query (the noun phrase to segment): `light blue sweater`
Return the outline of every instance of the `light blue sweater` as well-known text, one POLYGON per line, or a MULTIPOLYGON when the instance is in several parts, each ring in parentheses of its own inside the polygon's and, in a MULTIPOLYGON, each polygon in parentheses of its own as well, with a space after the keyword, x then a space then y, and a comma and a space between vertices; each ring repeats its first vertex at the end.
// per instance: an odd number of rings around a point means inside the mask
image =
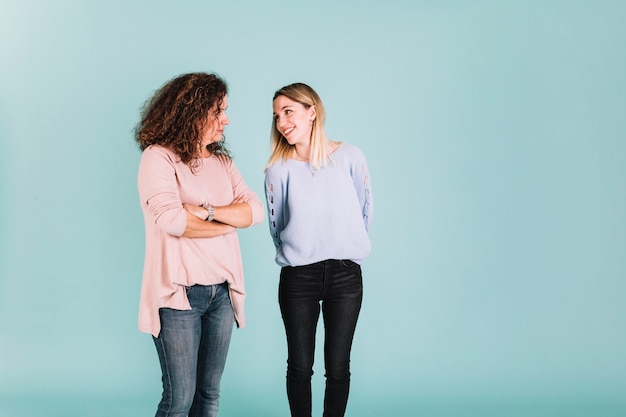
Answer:
POLYGON ((276 263, 282 266, 302 266, 329 259, 348 259, 360 264, 369 254, 371 246, 368 232, 373 213, 373 207, 369 173, 363 153, 357 147, 343 142, 332 154, 332 162, 317 170, 313 169, 310 163, 291 159, 278 162, 266 169, 265 186, 270 230, 276 249, 276 263))

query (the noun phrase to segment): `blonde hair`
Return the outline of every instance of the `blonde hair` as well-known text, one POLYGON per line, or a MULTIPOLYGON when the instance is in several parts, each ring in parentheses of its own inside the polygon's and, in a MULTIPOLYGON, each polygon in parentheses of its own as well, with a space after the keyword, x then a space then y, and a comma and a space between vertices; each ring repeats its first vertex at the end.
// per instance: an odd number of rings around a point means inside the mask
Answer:
MULTIPOLYGON (((281 88, 274 93, 273 101, 280 96, 284 96, 303 105, 307 110, 314 105, 316 112, 316 116, 312 123, 312 129, 309 160, 312 166, 317 169, 325 165, 330 159, 328 142, 330 142, 324 130, 325 112, 322 101, 316 92, 309 86, 303 83, 294 83, 281 88)), ((290 145, 285 138, 278 130, 276 126, 276 121, 273 117, 270 137, 272 150, 266 169, 270 166, 282 160, 286 160, 293 156, 294 145, 290 145)))

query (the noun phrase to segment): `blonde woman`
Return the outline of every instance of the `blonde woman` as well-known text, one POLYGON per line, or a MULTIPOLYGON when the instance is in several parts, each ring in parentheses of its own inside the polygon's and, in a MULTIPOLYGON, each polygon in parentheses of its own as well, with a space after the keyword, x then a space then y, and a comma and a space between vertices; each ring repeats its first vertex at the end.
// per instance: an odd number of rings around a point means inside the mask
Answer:
POLYGON ((330 141, 324 131, 325 111, 321 100, 316 92, 306 84, 296 83, 280 88, 273 97, 272 152, 266 169, 265 188, 271 235, 276 249, 275 261, 281 266, 279 286, 279 303, 286 333, 288 349, 287 370, 287 393, 292 417, 310 417, 312 408, 311 388, 316 330, 320 309, 323 315, 325 336, 324 351, 326 385, 324 401, 324 417, 337 417, 345 415, 350 383, 350 354, 363 294, 361 263, 370 253, 370 242, 368 232, 373 212, 370 179, 364 154, 356 147, 346 143, 330 141))

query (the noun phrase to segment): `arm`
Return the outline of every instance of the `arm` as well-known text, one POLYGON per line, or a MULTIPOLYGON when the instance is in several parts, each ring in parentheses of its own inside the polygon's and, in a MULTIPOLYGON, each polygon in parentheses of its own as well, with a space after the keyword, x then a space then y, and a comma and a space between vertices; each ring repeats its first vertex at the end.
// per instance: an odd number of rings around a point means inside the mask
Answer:
POLYGON ((371 189, 371 182, 368 167, 364 156, 359 149, 356 156, 353 161, 351 169, 354 186, 361 206, 362 214, 366 230, 368 230, 373 217, 373 205, 371 189))
POLYGON ((262 202, 254 191, 248 187, 238 169, 231 161, 230 170, 231 183, 233 188, 233 194, 235 197, 228 210, 222 210, 222 207, 215 207, 215 218, 220 221, 242 228, 247 227, 261 223, 264 218, 264 211, 262 202))
MULTIPOLYGON (((218 222, 207 222, 199 218, 187 209, 186 211, 186 226, 182 236, 192 238, 209 238, 227 234, 237 230, 233 226, 218 222)), ((196 207, 203 210, 206 212, 206 209, 200 207, 196 207)), ((188 204, 184 206, 187 208, 188 204)))
POLYGON ((200 220, 206 223, 211 224, 211 223, 229 225, 233 228, 244 228, 249 226, 252 222, 252 208, 246 201, 244 196, 236 197, 231 204, 226 206, 214 206, 214 216, 212 222, 206 222, 209 213, 207 208, 200 206, 195 206, 188 204, 183 204, 184 209, 195 218, 191 220, 200 220))
POLYGON ((253 219, 252 208, 245 197, 246 196, 237 196, 231 205, 214 208, 214 219, 220 222, 231 225, 237 228, 245 228, 251 226, 253 219))
POLYGON ((279 248, 281 244, 280 235, 284 227, 283 210, 283 194, 282 183, 273 166, 266 170, 265 185, 265 192, 269 221, 269 230, 274 244, 276 248, 279 248))
POLYGON ((176 183, 176 172, 173 161, 166 150, 152 147, 145 150, 142 154, 139 166, 138 179, 138 190, 142 208, 146 216, 146 221, 152 222, 160 229, 166 233, 175 236, 181 236, 185 228, 185 213, 182 207, 176 183))
MULTIPOLYGON (((260 223, 263 219, 264 214, 262 204, 256 193, 249 188, 244 181, 241 175, 230 159, 225 165, 231 182, 233 199, 230 204, 221 206, 214 206, 214 213, 213 222, 206 223, 220 223, 231 226, 235 228, 245 228, 260 223)), ((185 203, 183 207, 195 217, 204 221, 208 216, 208 210, 204 207, 190 205, 185 203)))
MULTIPOLYGON (((154 218, 154 223, 166 233, 175 236, 208 238, 227 234, 233 232, 236 228, 217 222, 205 222, 192 214, 185 210, 179 194, 176 178, 175 162, 166 150, 157 148, 152 148, 143 152, 141 162, 140 161, 138 184, 140 197, 144 205, 154 218)), ((204 218, 206 218, 206 209, 199 208, 205 211, 204 218)))

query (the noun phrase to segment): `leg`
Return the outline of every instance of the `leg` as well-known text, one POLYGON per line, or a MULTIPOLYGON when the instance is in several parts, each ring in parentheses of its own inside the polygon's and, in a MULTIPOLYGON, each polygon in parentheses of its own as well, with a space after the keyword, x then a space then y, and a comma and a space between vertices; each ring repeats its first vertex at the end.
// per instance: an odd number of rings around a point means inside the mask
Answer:
POLYGON ((287 384, 287 393, 292 417, 311 417, 312 410, 311 395, 311 378, 313 374, 313 369, 315 342, 315 333, 320 310, 319 302, 323 287, 323 264, 314 264, 309 266, 299 267, 285 267, 281 269, 279 292, 279 302, 286 333, 288 349, 287 384))
POLYGON ((218 412, 221 380, 226 361, 234 324, 234 314, 230 300, 227 284, 209 286, 212 291, 210 296, 208 308, 202 318, 202 331, 198 356, 197 387, 193 403, 188 417, 216 417, 218 412))
POLYGON ((350 381, 350 356, 353 338, 361 306, 363 293, 361 269, 359 265, 350 261, 333 261, 327 261, 326 284, 323 305, 323 314, 325 330, 325 344, 324 349, 326 376, 326 389, 324 403, 324 417, 343 417, 345 412, 348 398, 350 381))
POLYGON ((162 308, 160 312, 161 324, 161 331, 158 337, 154 339, 162 370, 163 395, 157 410, 156 417, 186 417, 193 400, 196 381, 197 353, 200 340, 200 315, 197 310, 184 311, 162 308))

